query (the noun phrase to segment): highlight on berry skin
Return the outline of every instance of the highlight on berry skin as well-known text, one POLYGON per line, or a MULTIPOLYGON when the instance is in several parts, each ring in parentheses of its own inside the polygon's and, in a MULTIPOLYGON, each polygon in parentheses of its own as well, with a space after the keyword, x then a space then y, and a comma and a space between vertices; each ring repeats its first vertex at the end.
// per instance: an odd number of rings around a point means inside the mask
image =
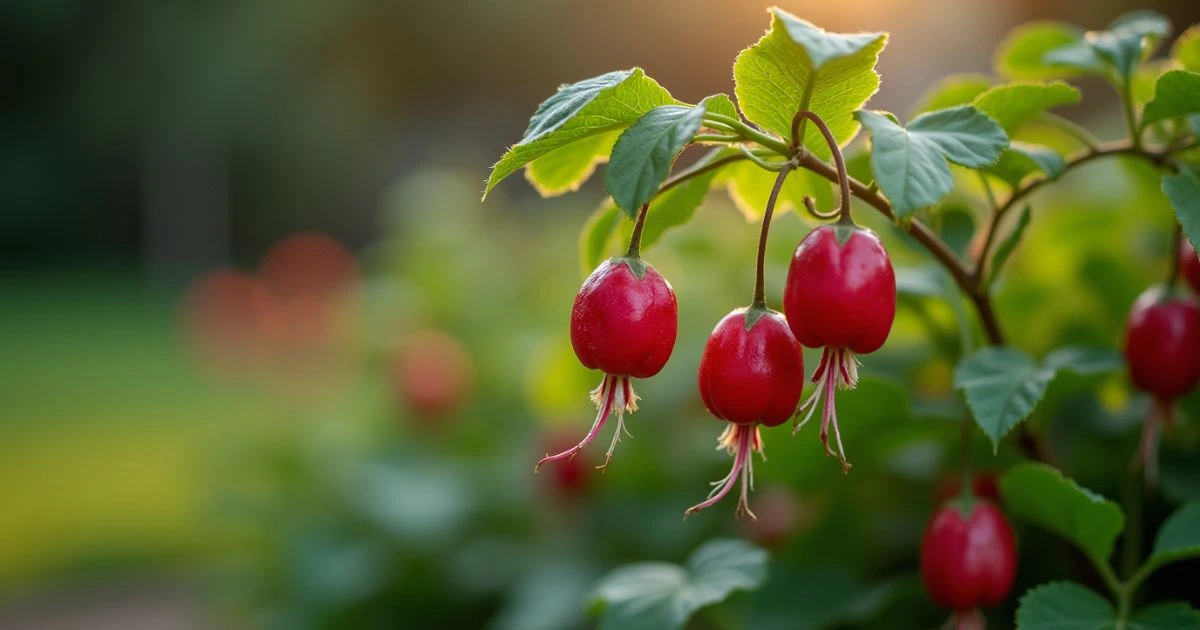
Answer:
POLYGON ((616 415, 616 427, 604 460, 597 468, 602 471, 608 466, 623 433, 629 435, 624 422, 624 414, 636 411, 639 398, 633 388, 632 379, 653 377, 664 367, 671 355, 677 335, 678 321, 677 301, 672 287, 652 266, 639 258, 627 256, 609 259, 596 268, 586 280, 575 298, 570 325, 572 347, 583 366, 603 372, 601 384, 589 394, 597 409, 597 414, 588 432, 578 444, 557 454, 548 454, 536 463, 535 472, 545 463, 571 459, 595 440, 610 416, 616 415))

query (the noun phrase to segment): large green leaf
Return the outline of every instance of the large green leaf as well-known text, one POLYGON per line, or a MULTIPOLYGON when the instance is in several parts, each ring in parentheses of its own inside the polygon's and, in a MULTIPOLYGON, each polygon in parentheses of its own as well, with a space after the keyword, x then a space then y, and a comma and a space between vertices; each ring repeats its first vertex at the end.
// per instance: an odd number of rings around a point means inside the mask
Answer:
POLYGON ((485 187, 484 197, 502 180, 530 162, 559 148, 593 136, 623 129, 655 107, 674 102, 669 93, 639 68, 617 71, 561 87, 554 95, 539 105, 520 141, 509 149, 494 166, 485 187))
POLYGON ((995 163, 1008 143, 1008 137, 997 123, 972 106, 961 106, 923 114, 912 120, 906 129, 884 113, 864 110, 856 114, 872 136, 872 164, 875 180, 889 199, 897 216, 905 217, 944 198, 954 187, 948 161, 972 168, 982 168, 995 163))
POLYGON ((528 163, 525 169, 525 177, 541 196, 549 197, 575 191, 591 176, 597 165, 606 162, 619 133, 617 131, 595 135, 558 148, 528 163))
POLYGON ((1037 463, 1023 463, 1013 468, 1000 479, 999 486, 1005 506, 1014 517, 1031 522, 1071 541, 1082 550, 1097 564, 1106 563, 1124 523, 1123 513, 1116 503, 1080 486, 1052 467, 1037 463))
POLYGON ((1115 609, 1109 601, 1092 590, 1074 582, 1062 581, 1042 585, 1032 588, 1021 597, 1016 615, 1016 625, 1021 630, 1096 630, 1115 629, 1115 609))
POLYGON ((1195 72, 1200 72, 1200 23, 1188 28, 1185 32, 1181 34, 1172 47, 1171 56, 1181 64, 1184 69, 1195 72))
POLYGON ((952 74, 940 80, 931 87, 917 100, 917 104, 912 110, 911 115, 915 116, 921 113, 963 105, 971 104, 975 98, 989 89, 993 83, 992 78, 981 74, 967 73, 965 74, 952 74))
POLYGON ((995 445, 1013 428, 1031 414, 1045 394, 1047 387, 1061 369, 1085 375, 1116 371, 1122 367, 1118 356, 1107 349, 1068 347, 1054 351, 1040 364, 1018 349, 992 346, 984 348, 962 360, 955 372, 955 388, 962 392, 977 424, 995 445))
POLYGON ((978 95, 973 102, 976 108, 996 121, 1008 134, 1012 134, 1026 122, 1049 109, 1063 105, 1077 103, 1081 97, 1078 89, 1061 81, 1051 81, 1035 82, 1029 81, 997 85, 978 95))
POLYGON ((1032 358, 1015 348, 1001 347, 987 347, 965 358, 955 371, 955 387, 962 391, 978 426, 996 444, 1013 428, 1031 414, 1044 395, 1048 385, 1055 375, 1055 370, 1038 365, 1032 358))
POLYGON ((1200 74, 1183 70, 1171 70, 1160 76, 1156 82, 1154 99, 1145 106, 1142 123, 1149 124, 1172 118, 1200 113, 1200 74))
POLYGON ((1103 73, 1110 69, 1126 80, 1131 77, 1136 66, 1143 58, 1153 52, 1154 45, 1170 32, 1170 24, 1166 18, 1152 11, 1143 10, 1128 13, 1119 17, 1110 24, 1108 29, 1103 31, 1090 31, 1076 41, 1051 50, 1042 55, 1042 61, 1049 65, 1059 65, 1090 73, 1103 73))
POLYGON ((685 566, 659 562, 641 563, 618 568, 602 579, 596 588, 595 597, 605 605, 599 626, 603 630, 670 630, 684 627, 691 615, 701 608, 722 601, 736 590, 751 590, 759 587, 766 579, 768 557, 765 551, 745 541, 720 539, 706 542, 689 557, 685 566))
POLYGON ((1200 249, 1200 174, 1186 167, 1181 167, 1178 173, 1166 175, 1162 178, 1162 188, 1176 214, 1176 218, 1186 236, 1195 248, 1200 249))
POLYGON ((616 204, 632 218, 636 216, 642 205, 652 198, 669 173, 676 156, 690 141, 702 125, 705 110, 703 106, 664 105, 649 111, 625 130, 615 143, 609 163, 605 170, 605 185, 616 204))
MULTIPOLYGON (((852 115, 878 90, 879 77, 874 68, 887 39, 884 33, 837 34, 827 32, 778 8, 773 8, 771 28, 759 41, 739 54, 734 65, 735 93, 739 104, 748 119, 783 138, 790 138, 792 120, 796 112, 803 109, 814 111, 824 120, 839 143, 844 144, 855 135, 859 127, 852 115)), ((806 125, 803 143, 812 153, 824 158, 831 155, 821 133, 812 125, 806 125)))
MULTIPOLYGON (((768 171, 749 161, 743 161, 722 168, 714 181, 716 185, 724 184, 735 205, 749 221, 758 221, 763 215, 768 198, 778 174, 768 171)), ((794 169, 787 176, 776 203, 775 212, 777 216, 790 209, 801 211, 803 196, 812 196, 819 210, 832 207, 834 196, 832 183, 813 172, 803 169, 794 169)))
POLYGON ((1200 556, 1200 502, 1193 502, 1185 505, 1170 516, 1161 527, 1156 538, 1150 561, 1159 565, 1200 556))

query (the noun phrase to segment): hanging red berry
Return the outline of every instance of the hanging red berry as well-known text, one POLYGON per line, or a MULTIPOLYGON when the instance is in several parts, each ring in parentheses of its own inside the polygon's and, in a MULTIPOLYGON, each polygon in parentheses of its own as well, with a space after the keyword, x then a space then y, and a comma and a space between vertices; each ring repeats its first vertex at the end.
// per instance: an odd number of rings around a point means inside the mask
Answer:
POLYGON ((997 505, 983 499, 974 498, 947 502, 935 514, 924 535, 920 555, 920 568, 924 585, 936 604, 960 612, 959 617, 970 618, 974 608, 999 604, 1007 598, 1015 579, 1017 560, 1013 532, 997 505))
POLYGON ((824 406, 820 436, 828 454, 835 455, 828 438, 831 424, 837 445, 837 455, 846 471, 850 466, 846 459, 838 425, 835 404, 835 389, 853 389, 857 383, 858 354, 870 353, 882 346, 888 336, 894 319, 896 304, 896 288, 894 271, 887 254, 877 236, 870 230, 842 223, 820 227, 809 233, 796 248, 790 265, 784 292, 784 312, 797 340, 805 346, 824 349, 821 360, 811 379, 818 386, 801 408, 808 413, 797 426, 797 431, 810 419, 818 404, 824 406))
POLYGON ((718 448, 727 450, 734 458, 730 473, 717 483, 706 500, 688 509, 685 516, 707 508, 720 500, 740 481, 741 491, 737 512, 755 518, 746 500, 753 485, 752 452, 763 453, 759 425, 777 426, 787 421, 794 413, 802 393, 804 373, 802 351, 781 314, 759 306, 735 309, 719 322, 705 345, 699 369, 698 384, 702 400, 711 414, 729 424, 718 440, 718 448))
POLYGON ((605 372, 601 383, 590 395, 598 410, 594 423, 585 437, 576 446, 554 455, 548 455, 536 463, 538 467, 547 462, 571 458, 594 440, 610 414, 617 414, 617 424, 612 442, 600 470, 607 466, 624 429, 623 417, 626 412, 636 411, 638 398, 632 387, 631 378, 647 378, 656 374, 664 367, 672 352, 677 335, 678 321, 677 301, 672 287, 652 266, 638 258, 622 257, 606 260, 587 278, 576 297, 571 318, 571 340, 575 353, 585 367, 605 372))
POLYGON ((1153 483, 1156 476, 1157 444, 1162 425, 1170 423, 1174 400, 1194 388, 1200 379, 1200 303, 1194 297, 1178 293, 1169 293, 1160 285, 1145 290, 1133 304, 1127 323, 1125 354, 1131 379, 1136 387, 1151 394, 1155 400, 1150 414, 1144 423, 1138 458, 1145 467, 1147 480, 1153 483))

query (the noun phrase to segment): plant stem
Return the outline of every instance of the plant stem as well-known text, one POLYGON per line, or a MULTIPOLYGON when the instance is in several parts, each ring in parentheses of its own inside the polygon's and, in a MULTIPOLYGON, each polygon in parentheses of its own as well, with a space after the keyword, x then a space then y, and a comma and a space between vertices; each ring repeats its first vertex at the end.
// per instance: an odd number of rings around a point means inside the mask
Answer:
POLYGON ((677 173, 665 181, 660 187, 656 195, 657 196, 678 185, 690 179, 721 167, 727 164, 741 160, 748 159, 745 155, 737 154, 717 159, 703 164, 698 164, 677 173))
MULTIPOLYGON (((839 210, 839 223, 853 225, 850 204, 850 187, 848 174, 845 166, 843 154, 833 134, 823 119, 813 112, 806 110, 801 110, 793 117, 792 126, 794 149, 797 154, 801 151, 800 140, 802 131, 801 122, 805 120, 811 120, 823 136, 830 150, 835 163, 837 180, 840 189, 839 210)), ((810 207, 810 211, 819 216, 817 212, 810 207)))
POLYGON ((963 415, 960 425, 960 454, 961 480, 960 495, 964 497, 974 496, 974 486, 972 477, 971 456, 971 428, 972 416, 968 409, 963 415))
POLYGON ((742 136, 734 134, 697 134, 692 138, 692 142, 728 143, 740 141, 742 136))
POLYGON ((1133 148, 1141 150, 1141 129, 1139 128, 1134 109, 1131 82, 1128 77, 1124 77, 1120 82, 1120 95, 1126 123, 1133 148))
POLYGON ((628 250, 626 256, 635 259, 640 257, 640 249, 641 239, 649 207, 649 203, 644 203, 640 210, 633 230, 628 250))
POLYGON ((1122 542, 1122 553, 1121 572, 1128 580, 1137 570, 1141 555, 1141 536, 1141 511, 1138 484, 1133 475, 1123 475, 1121 489, 1123 508, 1127 518, 1124 536, 1122 542))
POLYGON ((788 158, 792 153, 788 144, 777 138, 767 134, 737 119, 711 112, 707 112, 704 119, 706 123, 716 123, 717 127, 726 128, 739 134, 746 139, 751 140, 788 158))
POLYGON ((1172 291, 1176 284, 1179 273, 1180 261, 1180 251, 1183 236, 1182 231, 1182 226, 1176 222, 1171 238, 1169 254, 1168 258, 1169 264, 1166 286, 1168 292, 1172 291))
POLYGON ((772 219, 773 212, 779 193, 786 178, 794 166, 793 161, 785 163, 775 181, 766 205, 762 222, 758 246, 756 272, 756 280, 754 292, 753 306, 760 308, 766 308, 765 295, 765 258, 770 224, 772 219))

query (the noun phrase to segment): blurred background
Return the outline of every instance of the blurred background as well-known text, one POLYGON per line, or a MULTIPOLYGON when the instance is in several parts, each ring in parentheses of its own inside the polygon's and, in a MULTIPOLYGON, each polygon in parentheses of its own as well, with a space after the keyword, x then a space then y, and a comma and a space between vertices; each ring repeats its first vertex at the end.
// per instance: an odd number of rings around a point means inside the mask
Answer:
MULTIPOLYGON (((747 536, 774 552, 769 584, 693 621, 695 628, 871 626, 880 614, 930 628, 945 617, 926 600, 916 579, 915 546, 951 467, 961 405, 949 386, 960 321, 944 279, 919 249, 873 217, 867 220, 888 241, 906 293, 889 345, 866 360, 862 386, 839 402, 853 473, 844 478, 811 433, 766 432, 767 463, 758 467, 757 524, 735 523, 730 502, 682 523, 680 516, 729 465, 712 446, 721 428, 699 404, 693 380, 704 338, 720 316, 750 300, 756 232, 721 191, 713 194, 692 223, 669 234, 646 255, 673 284, 683 306, 673 361, 657 378, 637 385, 643 401, 609 471, 601 477, 586 458, 531 474, 537 456, 578 440, 595 414, 586 394, 600 379, 577 364, 566 332, 572 298, 582 280, 576 234, 604 194, 598 177, 573 196, 542 200, 517 176, 479 203, 487 171, 557 85, 636 64, 686 102, 732 89, 731 60, 767 28, 766 3, 518 0, 428 3, 359 0, 272 2, 13 0, 0 7, 0 45, 6 59, 0 178, 0 628, 555 628, 590 628, 587 591, 611 567, 637 560, 677 561, 712 535, 747 536)), ((1014 343, 1038 355, 1068 342, 1117 347, 1127 305, 1163 271, 1170 215, 1152 172, 1112 160, 1072 175, 1045 198, 997 300, 1014 343)), ((1177 33, 1200 19, 1194 0, 1150 2, 783 2, 779 5, 829 30, 890 30, 873 107, 906 114, 939 76, 991 70, 991 52, 1014 24, 1053 17, 1096 29, 1132 8, 1153 8, 1171 17, 1177 33)), ((1055 382, 1039 419, 1068 472, 1111 497, 1118 492, 1112 462, 1131 453, 1145 405, 1120 377, 1095 382, 1055 382)), ((1024 550, 1017 589, 1078 572, 1078 558, 1043 533, 1021 530, 1024 550)), ((1083 81, 1085 105, 1062 112, 1108 138, 1121 135, 1120 110, 1106 85, 1083 81)), ((779 217, 769 252, 769 287, 778 297, 789 252, 811 225, 792 212, 779 217)), ((1196 465, 1166 453, 1163 496, 1151 499, 1151 525, 1171 501, 1200 494, 1196 465)), ((980 212, 965 199, 951 202, 936 226, 961 251, 980 212)), ((1016 455, 979 443, 976 462, 1001 471, 1016 455)), ((1188 597, 1164 570, 1149 586, 1156 596, 1188 597)), ((1186 421, 1167 445, 1185 449, 1200 438, 1186 421)), ((996 628, 1011 620, 1012 602, 993 613, 996 628)))

